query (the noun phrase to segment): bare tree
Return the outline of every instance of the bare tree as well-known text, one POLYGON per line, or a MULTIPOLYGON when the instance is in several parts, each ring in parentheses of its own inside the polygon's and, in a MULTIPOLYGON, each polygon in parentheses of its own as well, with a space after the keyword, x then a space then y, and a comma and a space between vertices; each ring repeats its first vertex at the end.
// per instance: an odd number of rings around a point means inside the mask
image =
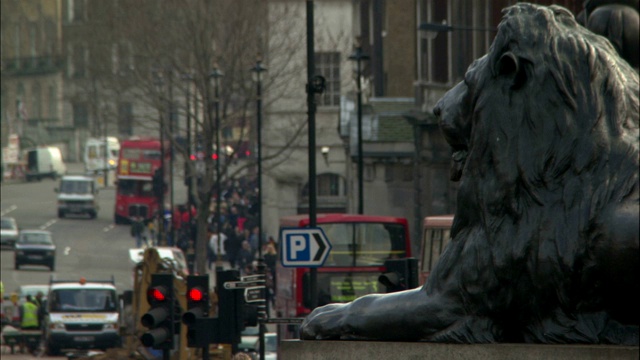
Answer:
MULTIPOLYGON (((198 137, 204 156, 204 169, 199 186, 195 176, 191 178, 193 191, 191 195, 197 208, 197 228, 196 253, 197 271, 204 274, 207 254, 207 223, 212 200, 216 193, 216 187, 241 176, 255 177, 256 156, 240 160, 235 152, 220 157, 221 177, 216 179, 215 160, 211 157, 215 150, 215 132, 226 128, 235 130, 233 138, 223 140, 237 153, 242 144, 254 144, 256 137, 254 130, 256 92, 250 70, 259 56, 268 65, 270 75, 264 79, 264 107, 268 108, 272 102, 287 96, 289 84, 303 74, 306 65, 297 58, 286 55, 304 47, 305 37, 297 30, 293 30, 292 14, 287 6, 279 7, 279 13, 269 12, 269 3, 257 0, 247 1, 195 1, 179 0, 170 2, 144 1, 120 1, 111 29, 114 38, 131 44, 134 67, 125 69, 127 73, 105 75, 103 83, 114 98, 124 95, 161 112, 168 106, 169 117, 190 117, 195 124, 192 130, 198 137), (216 128, 213 106, 215 99, 210 74, 215 65, 225 73, 219 84, 220 128, 216 128), (276 41, 268 35, 271 30, 292 34, 276 41), (160 73, 164 82, 163 89, 156 86, 157 78, 160 73), (188 90, 191 95, 191 103, 188 109, 184 97, 188 90), (187 73, 191 81, 185 81, 187 73)), ((262 161, 266 169, 285 160, 290 155, 289 146, 299 141, 306 124, 294 116, 282 115, 277 120, 289 125, 282 126, 283 146, 263 157, 262 161)), ((190 150, 177 138, 174 127, 170 137, 176 154, 182 157, 191 174, 195 173, 195 163, 189 160, 190 150)), ((157 113, 150 112, 136 117, 136 127, 157 128, 159 124, 157 113)), ((168 126, 164 131, 169 134, 168 126)))

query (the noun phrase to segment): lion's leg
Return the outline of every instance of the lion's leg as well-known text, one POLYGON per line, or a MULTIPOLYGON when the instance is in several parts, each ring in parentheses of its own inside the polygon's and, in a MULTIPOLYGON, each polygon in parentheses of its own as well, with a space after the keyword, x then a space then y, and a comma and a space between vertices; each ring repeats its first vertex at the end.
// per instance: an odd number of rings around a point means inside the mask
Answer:
POLYGON ((374 294, 361 297, 348 304, 332 304, 315 309, 305 320, 301 329, 301 339, 368 339, 413 341, 426 339, 438 331, 450 327, 461 318, 461 310, 457 301, 448 301, 442 296, 436 294, 428 297, 424 288, 410 290, 388 294, 374 294))
POLYGON ((603 343, 625 345, 638 345, 639 337, 639 330, 637 325, 624 325, 613 319, 605 312, 589 313, 585 313, 569 316, 562 310, 558 309, 546 318, 529 326, 525 331, 525 341, 535 343, 584 343, 588 344, 603 343))

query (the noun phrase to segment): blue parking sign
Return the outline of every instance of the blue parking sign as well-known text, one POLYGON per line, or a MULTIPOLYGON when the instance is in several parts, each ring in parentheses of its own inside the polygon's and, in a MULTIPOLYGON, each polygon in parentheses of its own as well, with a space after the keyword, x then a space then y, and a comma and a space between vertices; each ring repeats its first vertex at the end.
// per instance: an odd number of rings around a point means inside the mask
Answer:
POLYGON ((286 228, 281 231, 282 246, 281 257, 282 265, 286 267, 319 267, 323 265, 331 249, 331 245, 326 236, 321 228, 286 228))

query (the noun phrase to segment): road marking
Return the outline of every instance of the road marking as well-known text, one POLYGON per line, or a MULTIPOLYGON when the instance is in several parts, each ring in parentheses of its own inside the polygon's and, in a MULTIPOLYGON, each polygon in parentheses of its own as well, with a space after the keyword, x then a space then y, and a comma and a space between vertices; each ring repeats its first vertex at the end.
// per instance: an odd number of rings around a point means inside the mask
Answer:
POLYGON ((49 227, 54 224, 58 221, 57 219, 53 219, 44 224, 45 225, 40 226, 40 229, 43 230, 49 227))
POLYGON ((4 216, 9 213, 17 209, 17 206, 15 205, 11 205, 10 207, 5 210, 4 209, 1 213, 0 211, 0 216, 4 216))
POLYGON ((107 232, 113 229, 116 226, 113 224, 111 224, 103 228, 103 232, 107 232))
POLYGON ((67 246, 66 248, 65 246, 64 253, 65 256, 69 255, 71 248, 67 246))

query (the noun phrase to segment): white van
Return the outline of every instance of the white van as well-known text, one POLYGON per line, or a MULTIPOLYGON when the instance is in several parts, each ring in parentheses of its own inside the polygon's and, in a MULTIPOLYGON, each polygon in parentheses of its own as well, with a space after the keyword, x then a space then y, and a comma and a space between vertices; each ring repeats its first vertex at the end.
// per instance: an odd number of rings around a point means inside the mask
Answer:
POLYGON ((99 208, 96 197, 98 191, 97 186, 93 177, 85 176, 80 176, 68 175, 62 177, 59 188, 54 189, 58 194, 57 198, 58 206, 58 217, 62 218, 69 214, 88 214, 91 219, 96 218, 99 208))
POLYGON ((120 143, 116 137, 108 137, 106 138, 89 138, 85 144, 84 157, 85 171, 88 173, 94 173, 98 171, 117 169, 118 158, 120 149, 120 143))
POLYGON ((44 177, 49 177, 55 180, 57 178, 67 173, 65 162, 64 164, 60 149, 56 147, 51 147, 44 146, 25 150, 23 159, 24 159, 27 165, 25 177, 28 182, 34 179, 39 181, 44 177))

